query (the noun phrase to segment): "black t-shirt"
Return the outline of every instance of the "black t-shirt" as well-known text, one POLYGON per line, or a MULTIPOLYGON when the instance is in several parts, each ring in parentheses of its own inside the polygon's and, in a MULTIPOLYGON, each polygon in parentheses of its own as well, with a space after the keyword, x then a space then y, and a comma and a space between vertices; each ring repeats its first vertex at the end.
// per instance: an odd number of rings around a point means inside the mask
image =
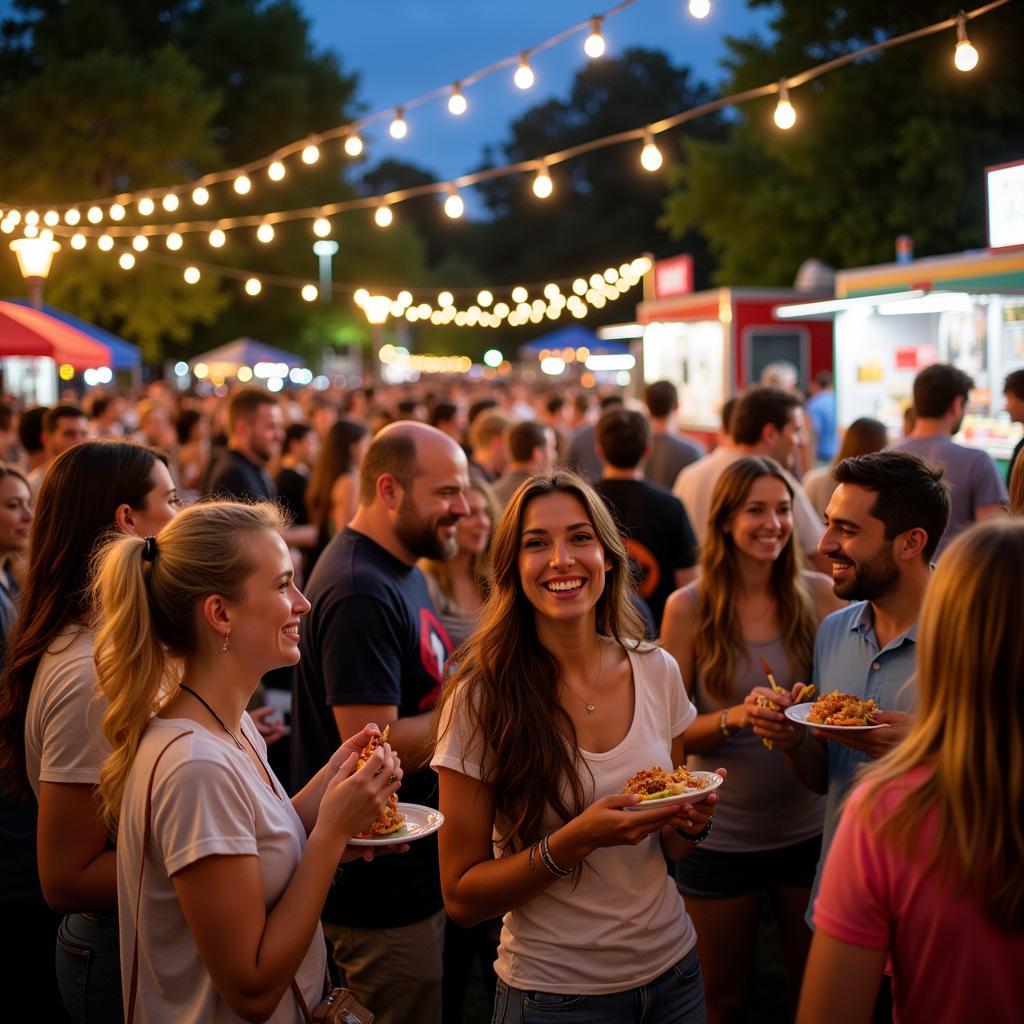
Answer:
POLYGON ((217 498, 239 501, 273 501, 276 497, 276 492, 271 478, 260 466, 252 462, 238 451, 228 449, 218 461, 209 477, 205 490, 209 494, 217 498))
POLYGON ((1024 448, 1024 437, 1015 445, 1008 464, 1006 481, 1009 488, 1014 467, 1016 463, 1017 459, 1021 457, 1021 453, 1024 448))
POLYGON ((305 525, 310 523, 305 497, 308 480, 308 476, 293 468, 286 467, 279 470, 274 482, 279 500, 283 507, 291 514, 294 525, 305 525))
POLYGON ((645 480, 602 479, 594 485, 624 532, 627 550, 634 570, 636 591, 646 601, 659 628, 666 600, 675 588, 674 571, 695 565, 697 557, 697 542, 684 507, 669 491, 645 480))
MULTIPOLYGON (((340 742, 331 706, 351 704, 397 705, 399 718, 431 711, 437 700, 451 643, 433 608, 424 577, 418 568, 407 566, 364 535, 347 527, 328 544, 318 561, 305 592, 313 607, 301 626, 302 659, 297 668, 292 711, 292 783, 296 790, 306 783, 334 753, 340 742)), ((346 864, 343 876, 331 889, 322 917, 329 922, 360 927, 397 927, 422 921, 442 908, 435 836, 413 842, 408 853, 346 864)), ((436 775, 429 769, 404 773, 399 801, 437 806, 436 775)))

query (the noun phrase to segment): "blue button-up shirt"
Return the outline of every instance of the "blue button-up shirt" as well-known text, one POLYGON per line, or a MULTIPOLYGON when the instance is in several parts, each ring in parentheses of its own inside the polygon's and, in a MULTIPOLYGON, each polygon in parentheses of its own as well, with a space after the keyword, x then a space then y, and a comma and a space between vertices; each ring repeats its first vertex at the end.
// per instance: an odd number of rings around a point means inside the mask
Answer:
MULTIPOLYGON (((916 689, 912 680, 916 667, 916 624, 906 633, 894 639, 883 649, 879 649, 869 602, 855 603, 828 616, 821 623, 816 639, 814 655, 813 680, 821 695, 835 690, 856 695, 861 699, 871 698, 881 710, 914 713, 916 709, 916 689)), ((825 858, 838 824, 843 803, 853 785, 857 767, 872 760, 866 754, 837 743, 828 743, 828 786, 822 848, 807 916, 808 924, 820 881, 825 858)))

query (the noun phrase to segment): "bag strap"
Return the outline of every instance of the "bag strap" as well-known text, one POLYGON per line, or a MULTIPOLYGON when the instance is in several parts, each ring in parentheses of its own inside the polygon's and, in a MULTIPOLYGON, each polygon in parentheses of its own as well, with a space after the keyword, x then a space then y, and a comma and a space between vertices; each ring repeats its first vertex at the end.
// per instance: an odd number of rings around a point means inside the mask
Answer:
POLYGON ((147 787, 143 841, 141 851, 135 920, 135 930, 128 1004, 126 1011, 126 1024, 133 1024, 138 985, 139 919, 141 907, 143 879, 148 844, 151 836, 151 809, 153 788, 156 771, 160 761, 169 748, 177 741, 192 734, 191 730, 179 734, 171 739, 160 752, 154 761, 147 787))
POLYGON ((302 1014, 303 1020, 306 1024, 314 1024, 312 1017, 296 980, 293 979, 290 986, 302 1014))

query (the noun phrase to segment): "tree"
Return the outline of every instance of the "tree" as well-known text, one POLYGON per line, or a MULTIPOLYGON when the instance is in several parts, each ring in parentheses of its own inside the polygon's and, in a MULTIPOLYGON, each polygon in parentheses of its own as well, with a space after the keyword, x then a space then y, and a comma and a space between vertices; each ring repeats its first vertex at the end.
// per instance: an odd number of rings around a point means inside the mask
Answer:
MULTIPOLYGON (((684 161, 672 171, 673 191, 666 202, 662 224, 676 238, 697 228, 707 239, 720 266, 714 278, 721 284, 789 285, 800 263, 812 255, 840 268, 891 261, 895 237, 909 232, 920 256, 985 245, 984 166, 1020 157, 1020 110, 1024 108, 1024 75, 1017 50, 1024 33, 1024 12, 1011 5, 970 22, 969 31, 982 56, 978 69, 966 75, 953 69, 954 30, 903 45, 829 74, 790 93, 799 117, 793 130, 780 132, 772 121, 773 99, 741 106, 724 141, 686 140, 684 161)), ((928 0, 827 5, 812 0, 781 0, 771 24, 772 39, 730 39, 726 92, 739 91, 778 79, 878 40, 950 17, 949 6, 928 0)), ((751 6, 768 6, 767 0, 750 0, 751 6)))

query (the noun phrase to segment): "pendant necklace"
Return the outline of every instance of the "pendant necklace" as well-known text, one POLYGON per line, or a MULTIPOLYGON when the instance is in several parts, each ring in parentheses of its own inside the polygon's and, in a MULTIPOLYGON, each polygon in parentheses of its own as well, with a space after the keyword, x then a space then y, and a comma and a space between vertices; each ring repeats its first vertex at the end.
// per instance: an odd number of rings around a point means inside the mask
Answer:
MULTIPOLYGON (((593 715, 596 710, 596 705, 586 700, 571 686, 563 679, 563 683, 572 694, 583 703, 588 714, 593 715)), ((599 650, 599 662, 597 676, 593 690, 596 695, 598 689, 603 669, 603 646, 599 650)))

